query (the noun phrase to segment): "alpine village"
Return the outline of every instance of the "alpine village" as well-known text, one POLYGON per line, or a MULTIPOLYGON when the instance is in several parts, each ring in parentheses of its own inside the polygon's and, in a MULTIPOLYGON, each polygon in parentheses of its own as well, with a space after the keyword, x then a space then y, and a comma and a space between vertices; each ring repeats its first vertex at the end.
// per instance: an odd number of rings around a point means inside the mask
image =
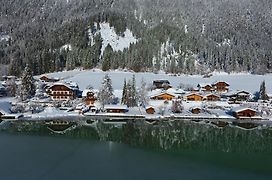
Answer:
MULTIPOLYGON (((194 87, 191 85, 180 83, 179 87, 174 87, 168 79, 153 79, 153 81, 147 82, 143 79, 136 83, 135 73, 132 73, 131 79, 119 78, 118 82, 124 82, 122 90, 114 90, 111 77, 108 73, 104 74, 99 89, 95 89, 91 86, 85 89, 80 89, 78 85, 79 80, 71 81, 66 81, 65 78, 54 77, 53 74, 46 74, 38 76, 32 76, 31 72, 27 66, 22 76, 20 79, 14 76, 3 76, 0 87, 0 119, 1 123, 16 121, 26 122, 27 121, 45 123, 52 132, 59 133, 63 133, 72 128, 79 126, 91 126, 98 122, 117 124, 124 124, 130 121, 142 121, 151 125, 156 125, 161 121, 188 121, 198 123, 203 123, 220 128, 227 126, 235 126, 246 129, 255 128, 261 126, 271 126, 272 114, 271 98, 266 92, 265 80, 261 83, 259 92, 253 94, 244 90, 238 90, 232 89, 231 83, 219 80, 214 82, 206 83, 201 83, 194 87)), ((90 80, 96 77, 89 77, 90 80)))

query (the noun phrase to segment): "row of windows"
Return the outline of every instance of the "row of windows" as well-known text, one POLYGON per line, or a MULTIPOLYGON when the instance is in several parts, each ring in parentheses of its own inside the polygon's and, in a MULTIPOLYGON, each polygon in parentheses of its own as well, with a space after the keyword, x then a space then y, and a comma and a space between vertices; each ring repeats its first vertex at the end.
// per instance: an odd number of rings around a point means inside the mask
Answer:
POLYGON ((68 99, 70 97, 66 96, 57 96, 53 97, 53 99, 68 99))
POLYGON ((53 94, 56 95, 61 95, 61 94, 65 95, 72 94, 72 93, 65 91, 66 92, 60 91, 54 91, 53 94))

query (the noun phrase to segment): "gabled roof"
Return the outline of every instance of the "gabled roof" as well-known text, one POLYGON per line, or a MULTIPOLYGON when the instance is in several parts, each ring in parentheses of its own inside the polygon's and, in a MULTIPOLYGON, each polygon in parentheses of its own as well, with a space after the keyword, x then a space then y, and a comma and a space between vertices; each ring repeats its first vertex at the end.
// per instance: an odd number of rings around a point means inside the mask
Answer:
POLYGON ((156 109, 152 106, 150 105, 146 107, 145 110, 149 109, 153 108, 151 109, 156 109))
POLYGON ((232 109, 232 111, 238 113, 243 111, 248 110, 252 111, 257 112, 256 110, 251 108, 239 106, 240 107, 236 107, 232 109))
POLYGON ((186 97, 195 95, 196 96, 205 97, 203 95, 196 93, 191 93, 184 96, 186 97))
POLYGON ((83 89, 82 96, 82 97, 86 97, 89 92, 93 92, 94 94, 94 91, 89 89, 85 89, 84 91, 83 89))
POLYGON ((202 87, 201 88, 208 86, 212 87, 213 86, 209 83, 200 83, 196 86, 198 87, 202 87))
POLYGON ((228 87, 229 85, 230 84, 224 81, 214 81, 216 82, 212 83, 212 85, 216 85, 218 83, 222 82, 226 84, 228 87))
POLYGON ((161 93, 150 96, 150 98, 156 97, 161 95, 165 94, 169 95, 173 97, 175 97, 177 96, 171 93, 165 92, 161 92, 161 93))
POLYGON ((50 86, 47 88, 49 89, 53 87, 54 86, 58 85, 62 86, 62 85, 67 87, 68 88, 72 90, 74 90, 78 89, 77 86, 76 82, 75 84, 69 83, 57 82, 55 83, 54 83, 50 86))

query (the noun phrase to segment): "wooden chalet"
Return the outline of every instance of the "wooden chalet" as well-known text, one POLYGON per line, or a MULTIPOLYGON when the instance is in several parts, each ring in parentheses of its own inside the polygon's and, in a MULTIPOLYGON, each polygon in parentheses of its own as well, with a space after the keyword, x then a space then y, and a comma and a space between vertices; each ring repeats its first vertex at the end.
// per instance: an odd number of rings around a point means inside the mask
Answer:
POLYGON ((188 101, 203 101, 204 97, 202 95, 195 93, 194 93, 184 96, 184 99, 188 101))
POLYGON ((220 101, 220 96, 213 94, 209 94, 207 95, 206 95, 204 99, 208 101, 220 101))
POLYGON ((199 90, 199 91, 208 92, 213 92, 214 90, 213 86, 210 84, 198 84, 197 87, 199 90))
POLYGON ((256 110, 250 108, 242 107, 238 107, 233 109, 234 116, 238 119, 246 119, 251 118, 256 116, 257 112, 256 110))
POLYGON ((234 93, 233 93, 228 96, 230 99, 228 100, 233 101, 248 101, 250 98, 251 94, 249 92, 245 91, 239 91, 234 93))
POLYGON ((165 89, 166 90, 172 87, 170 84, 171 83, 167 80, 154 80, 153 83, 153 85, 155 89, 165 89))
POLYGON ((128 112, 128 107, 125 105, 105 105, 104 107, 104 111, 107 113, 124 113, 128 112))
POLYGON ((95 102, 97 99, 97 97, 96 97, 94 92, 91 90, 84 90, 82 94, 82 100, 84 101, 87 106, 93 106, 95 102))
POLYGON ((162 92, 162 93, 156 95, 150 96, 150 99, 155 100, 171 100, 175 98, 176 96, 172 94, 166 92, 162 92))
POLYGON ((56 83, 52 85, 47 89, 47 94, 53 99, 51 100, 61 101, 70 100, 75 98, 76 96, 76 89, 75 89, 71 87, 67 84, 61 83, 56 83))
POLYGON ((149 107, 145 107, 147 108, 145 109, 147 114, 154 114, 155 112, 155 108, 151 106, 147 106, 149 107))
POLYGON ((229 91, 229 84, 223 81, 219 81, 212 84, 212 85, 215 91, 216 92, 221 93, 225 93, 229 91))

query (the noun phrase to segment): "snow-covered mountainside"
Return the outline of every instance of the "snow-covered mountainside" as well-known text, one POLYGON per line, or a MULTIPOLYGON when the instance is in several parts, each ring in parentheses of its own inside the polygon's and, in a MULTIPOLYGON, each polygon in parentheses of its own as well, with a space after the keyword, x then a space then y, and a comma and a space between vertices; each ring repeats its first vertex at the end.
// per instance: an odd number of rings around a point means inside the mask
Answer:
POLYGON ((0 1, 0 30, 11 37, 11 41, 5 42, 0 40, 0 64, 9 65, 9 75, 21 76, 22 71, 27 62, 35 75, 50 72, 75 69, 81 67, 85 69, 100 68, 104 70, 115 69, 130 69, 136 72, 153 72, 164 71, 168 73, 201 74, 217 71, 232 72, 248 72, 254 74, 272 73, 272 55, 271 50, 272 18, 271 14, 272 4, 270 0, 264 0, 256 2, 252 0, 225 0, 221 1, 209 0, 105 0, 29 0, 25 1, 19 0, 0 1), (98 28, 93 31, 94 25, 98 28))
POLYGON ((114 27, 110 27, 110 24, 106 22, 102 22, 104 23, 99 23, 99 25, 96 24, 98 23, 95 23, 95 28, 98 30, 96 31, 94 35, 91 30, 87 31, 89 32, 89 37, 91 41, 91 46, 94 45, 93 38, 99 34, 101 35, 102 41, 101 54, 102 56, 105 49, 108 45, 110 45, 114 51, 122 51, 126 48, 129 48, 131 43, 132 44, 133 44, 137 42, 137 41, 136 37, 134 37, 131 31, 127 28, 123 34, 123 36, 117 35, 116 31, 115 31, 114 27), (98 26, 101 28, 99 29, 97 29, 98 26))

